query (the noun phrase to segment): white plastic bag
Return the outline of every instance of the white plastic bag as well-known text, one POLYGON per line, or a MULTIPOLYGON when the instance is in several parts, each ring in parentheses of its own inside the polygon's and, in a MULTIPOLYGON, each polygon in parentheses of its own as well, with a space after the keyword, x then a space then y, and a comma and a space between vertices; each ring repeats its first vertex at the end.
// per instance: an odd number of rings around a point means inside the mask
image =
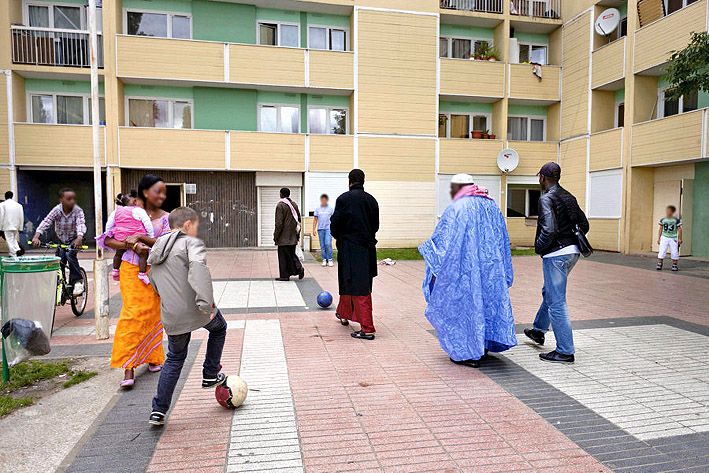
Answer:
POLYGON ((304 262, 304 254, 302 249, 300 245, 296 245, 295 253, 301 262, 304 262))

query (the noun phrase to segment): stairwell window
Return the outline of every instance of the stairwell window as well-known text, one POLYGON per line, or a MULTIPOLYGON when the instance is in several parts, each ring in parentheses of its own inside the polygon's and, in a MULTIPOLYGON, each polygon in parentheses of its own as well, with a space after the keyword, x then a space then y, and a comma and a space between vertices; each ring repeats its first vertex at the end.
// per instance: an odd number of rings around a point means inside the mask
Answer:
POLYGON ((348 110, 344 108, 330 107, 310 107, 308 110, 308 129, 310 134, 347 134, 348 128, 348 110))
POLYGON ((127 10, 125 16, 124 30, 130 35, 182 39, 192 39, 192 19, 190 15, 181 13, 156 12, 127 10))
POLYGON ((519 43, 519 63, 534 63, 543 65, 547 65, 547 51, 548 47, 546 45, 525 43, 519 43))
MULTIPOLYGON (((90 106, 90 97, 86 94, 67 94, 43 93, 29 93, 28 98, 30 115, 28 120, 32 123, 55 124, 82 125, 87 125, 91 123, 90 106)), ((105 124, 105 108, 103 96, 99 100, 99 120, 105 124)))
POLYGON ((695 92, 691 94, 684 95, 677 99, 672 99, 665 96, 666 88, 662 88, 659 93, 659 101, 658 118, 662 118, 695 110, 698 108, 698 94, 695 92))
POLYGON ((545 141, 546 137, 546 117, 541 117, 508 116, 508 128, 507 139, 513 141, 545 141))
POLYGON ((296 133, 300 133, 300 108, 295 105, 267 104, 259 104, 258 109, 259 116, 258 121, 259 126, 257 130, 263 132, 296 133))
POLYGON ((323 26, 310 26, 308 29, 308 48, 312 49, 342 51, 347 51, 347 34, 346 30, 339 28, 334 28, 323 26))
POLYGON ((300 33, 298 24, 294 24, 278 22, 258 22, 257 28, 258 36, 258 44, 263 45, 276 46, 291 47, 300 48, 300 33))
POLYGON ((126 126, 135 127, 162 128, 191 129, 193 121, 192 112, 192 100, 182 99, 150 98, 136 98, 126 97, 128 113, 126 126))

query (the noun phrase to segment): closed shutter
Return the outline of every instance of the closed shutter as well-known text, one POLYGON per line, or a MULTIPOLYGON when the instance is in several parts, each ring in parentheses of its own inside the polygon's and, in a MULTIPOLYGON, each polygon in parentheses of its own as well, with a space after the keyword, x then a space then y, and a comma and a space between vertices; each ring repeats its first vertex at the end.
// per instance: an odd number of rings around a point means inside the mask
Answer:
POLYGON ((589 217, 594 218, 621 218, 622 189, 622 169, 601 171, 590 172, 589 177, 589 217))
MULTIPOLYGON (((267 247, 271 247, 275 246, 273 240, 273 235, 275 228, 275 209, 277 204, 280 199, 280 187, 259 187, 260 206, 259 210, 260 220, 259 246, 267 247)), ((289 187, 291 194, 291 199, 297 204, 300 210, 301 204, 301 187, 289 187)))

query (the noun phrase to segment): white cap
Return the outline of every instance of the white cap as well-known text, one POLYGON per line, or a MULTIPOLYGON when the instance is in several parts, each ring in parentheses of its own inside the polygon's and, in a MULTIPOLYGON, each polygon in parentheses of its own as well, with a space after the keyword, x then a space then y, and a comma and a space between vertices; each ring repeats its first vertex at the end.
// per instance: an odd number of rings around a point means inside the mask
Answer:
POLYGON ((453 176, 451 180, 451 184, 460 184, 464 185, 473 184, 473 178, 471 175, 462 173, 461 174, 457 174, 453 176))

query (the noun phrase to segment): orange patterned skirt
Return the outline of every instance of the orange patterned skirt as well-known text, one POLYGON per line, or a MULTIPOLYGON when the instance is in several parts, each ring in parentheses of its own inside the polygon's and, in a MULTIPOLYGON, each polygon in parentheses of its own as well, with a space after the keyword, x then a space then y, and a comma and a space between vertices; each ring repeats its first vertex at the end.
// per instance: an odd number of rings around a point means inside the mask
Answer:
POLYGON ((110 365, 115 368, 132 369, 144 363, 163 364, 165 359, 162 343, 163 339, 163 330, 161 319, 160 299, 151 286, 146 285, 138 279, 139 266, 122 261, 120 269, 120 288, 123 305, 115 332, 110 365))

